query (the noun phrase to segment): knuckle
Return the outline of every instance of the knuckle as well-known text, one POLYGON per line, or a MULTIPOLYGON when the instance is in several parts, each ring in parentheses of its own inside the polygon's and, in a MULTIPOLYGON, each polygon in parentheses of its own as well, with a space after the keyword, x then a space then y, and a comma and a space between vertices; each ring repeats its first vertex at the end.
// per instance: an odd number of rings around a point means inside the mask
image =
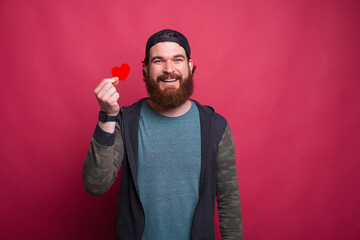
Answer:
POLYGON ((107 102, 108 101, 108 97, 106 96, 104 96, 100 99, 104 102, 107 102))
POLYGON ((95 94, 98 99, 101 99, 103 96, 102 92, 100 91, 96 94, 95 94))

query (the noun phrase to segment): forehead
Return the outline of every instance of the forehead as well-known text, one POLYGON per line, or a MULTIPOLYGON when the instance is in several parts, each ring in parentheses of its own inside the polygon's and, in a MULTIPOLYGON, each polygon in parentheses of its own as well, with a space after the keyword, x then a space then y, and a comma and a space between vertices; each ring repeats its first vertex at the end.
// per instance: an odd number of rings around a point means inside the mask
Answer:
POLYGON ((172 42, 160 42, 151 47, 149 51, 150 59, 154 56, 169 57, 170 57, 181 54, 185 56, 186 58, 186 53, 184 48, 179 45, 178 43, 172 42))

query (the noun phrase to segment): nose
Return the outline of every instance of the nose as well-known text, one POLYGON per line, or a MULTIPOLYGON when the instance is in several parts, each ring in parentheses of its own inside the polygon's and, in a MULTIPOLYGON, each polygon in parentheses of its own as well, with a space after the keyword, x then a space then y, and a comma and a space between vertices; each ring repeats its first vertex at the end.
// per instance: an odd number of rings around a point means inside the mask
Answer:
POLYGON ((164 72, 169 74, 174 72, 174 65, 172 61, 166 61, 164 67, 163 72, 164 70, 164 72))

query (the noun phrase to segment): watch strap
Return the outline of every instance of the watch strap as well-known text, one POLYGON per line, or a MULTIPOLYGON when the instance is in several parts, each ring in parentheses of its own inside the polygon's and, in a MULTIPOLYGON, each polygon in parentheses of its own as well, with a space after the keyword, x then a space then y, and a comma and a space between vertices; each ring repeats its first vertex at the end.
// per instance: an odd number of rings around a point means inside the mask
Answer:
POLYGON ((116 122, 117 120, 117 116, 110 116, 105 113, 106 112, 100 111, 99 113, 98 120, 102 122, 116 122))

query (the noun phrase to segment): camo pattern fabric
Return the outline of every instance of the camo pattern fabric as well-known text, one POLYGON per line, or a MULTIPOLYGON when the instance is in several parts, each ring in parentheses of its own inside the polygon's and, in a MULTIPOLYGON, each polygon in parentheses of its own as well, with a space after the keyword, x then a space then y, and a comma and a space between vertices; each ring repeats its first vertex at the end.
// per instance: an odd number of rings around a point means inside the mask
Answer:
POLYGON ((85 189, 89 194, 96 195, 100 195, 105 193, 109 189, 116 179, 118 172, 123 160, 124 154, 124 149, 120 126, 116 122, 116 134, 115 143, 111 146, 105 146, 98 144, 92 137, 89 150, 85 159, 83 167, 83 181, 85 189))
POLYGON ((242 224, 242 218, 238 182, 236 164, 236 158, 233 137, 229 125, 227 126, 219 146, 217 160, 217 198, 220 230, 223 240, 228 240, 243 239, 242 224))
MULTIPOLYGON (((220 229, 223 240, 227 240, 242 239, 242 221, 240 201, 237 175, 235 151, 233 137, 228 125, 219 144, 217 160, 217 194, 218 210, 220 225, 220 229)), ((92 139, 88 153, 83 166, 83 182, 86 191, 93 195, 100 195, 105 193, 111 186, 115 180, 123 159, 124 154, 124 150, 120 127, 117 123, 116 126, 116 136, 115 143, 111 146, 105 146, 101 145, 92 139)))

